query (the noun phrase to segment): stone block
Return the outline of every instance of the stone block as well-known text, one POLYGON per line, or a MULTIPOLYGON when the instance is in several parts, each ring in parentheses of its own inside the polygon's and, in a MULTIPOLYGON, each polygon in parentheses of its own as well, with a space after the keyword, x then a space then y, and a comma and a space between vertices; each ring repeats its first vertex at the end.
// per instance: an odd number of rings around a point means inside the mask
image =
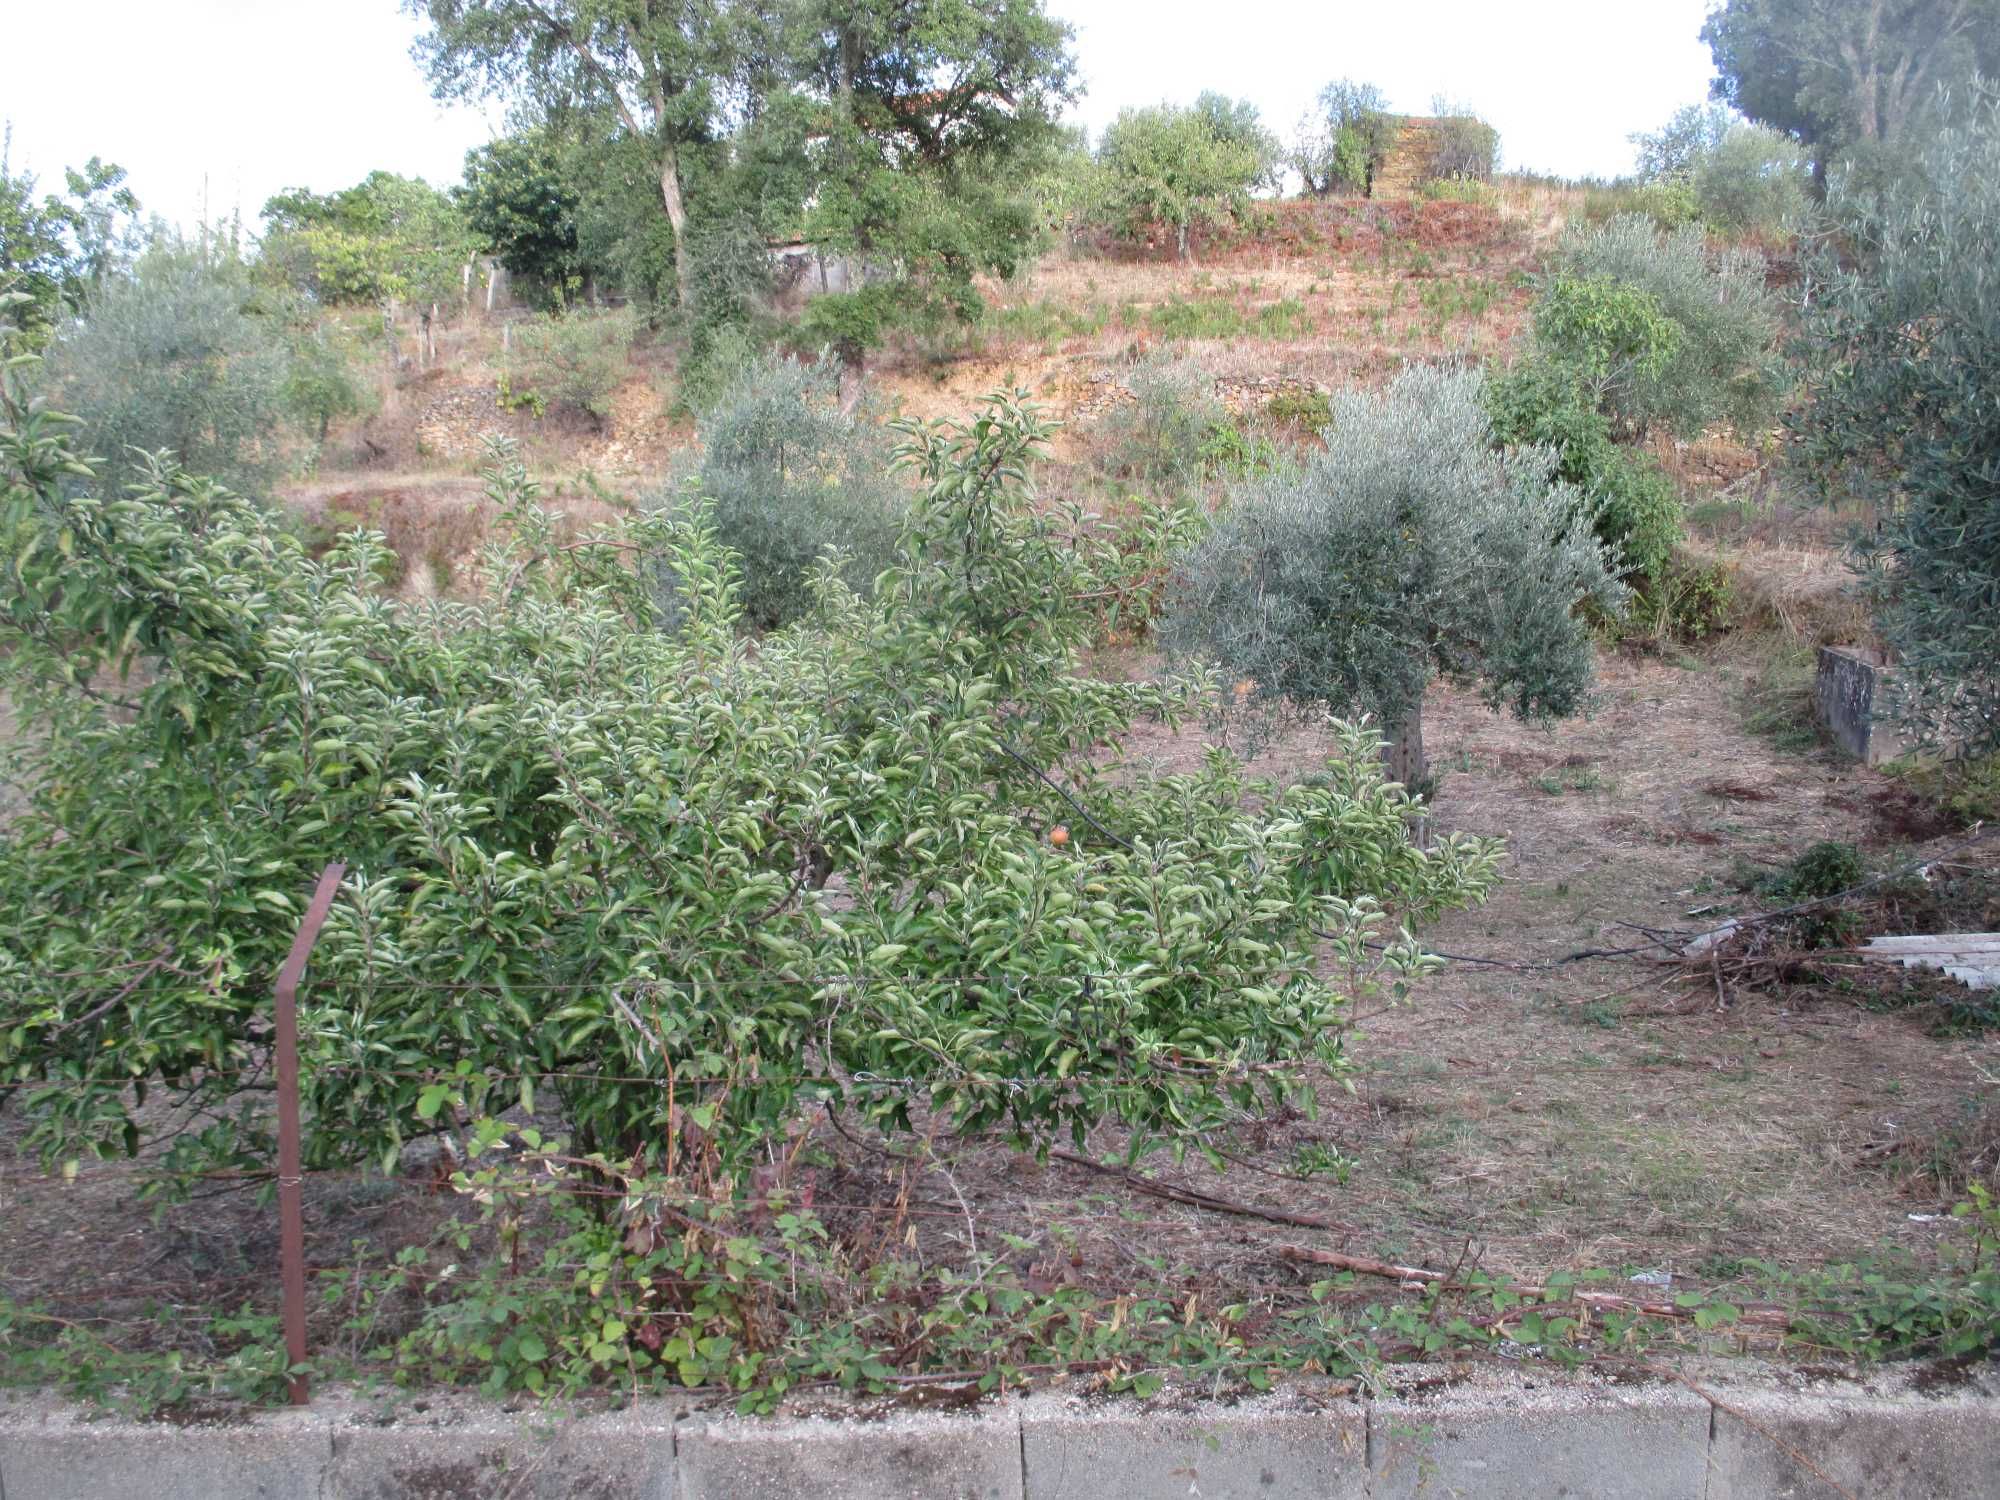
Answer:
POLYGON ((1209 1407, 1140 1407, 1121 1402, 1087 1403, 1068 1398, 1038 1397, 1024 1404, 1021 1419, 1023 1467, 1027 1500, 1185 1500, 1306 1500, 1360 1500, 1367 1494, 1366 1419, 1362 1405, 1344 1397, 1319 1408, 1294 1400, 1209 1407))
POLYGON ((1015 1408, 1004 1404, 965 1414, 803 1419, 696 1418, 681 1424, 676 1438, 681 1500, 1012 1500, 1022 1500, 1020 1435, 1015 1408))
POLYGON ((1730 1392, 1725 1399, 1740 1415, 1717 1411, 1712 1455, 1713 1479, 1707 1500, 1840 1500, 1841 1490, 1873 1500, 1989 1500, 2000 1493, 2000 1429, 1991 1400, 1959 1398, 1828 1399, 1763 1392, 1748 1394, 1730 1392), (1824 1473, 1824 1479, 1786 1449, 1790 1448, 1824 1473))
POLYGON ((1704 1500, 1710 1415, 1707 1403, 1678 1388, 1526 1383, 1488 1391, 1447 1392, 1434 1399, 1396 1399, 1370 1403, 1371 1500, 1423 1496, 1427 1500, 1704 1500))
POLYGON ((222 1424, 131 1421, 37 1401, 0 1412, 0 1496, 7 1500, 288 1500, 318 1496, 332 1452, 330 1427, 322 1416, 309 1410, 270 1413, 222 1424))
POLYGON ((427 1413, 397 1407, 375 1418, 357 1415, 334 1426, 329 1482, 320 1500, 522 1500, 675 1500, 674 1430, 671 1409, 651 1403, 632 1413, 566 1416, 554 1407, 545 1411, 531 1407, 518 1414, 452 1400, 427 1403, 427 1413))
POLYGON ((1908 747, 1895 728, 1877 717, 1887 700, 1891 672, 1882 653, 1872 648, 1823 646, 1819 648, 1815 687, 1815 709, 1817 718, 1839 749, 1870 766, 1905 754, 1908 747))

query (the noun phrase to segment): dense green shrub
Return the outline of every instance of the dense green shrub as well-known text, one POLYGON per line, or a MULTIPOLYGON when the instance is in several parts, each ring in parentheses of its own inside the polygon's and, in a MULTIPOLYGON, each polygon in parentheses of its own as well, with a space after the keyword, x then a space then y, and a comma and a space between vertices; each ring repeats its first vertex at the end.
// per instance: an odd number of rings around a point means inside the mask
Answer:
POLYGON ((1638 623, 1659 637, 1698 643, 1729 628, 1735 618, 1737 597, 1734 572, 1722 561, 1704 561, 1678 551, 1670 555, 1645 586, 1632 611, 1638 623))
POLYGON ((1575 487, 1592 518, 1594 529, 1626 575, 1649 585, 1662 579, 1682 531, 1682 506, 1671 480, 1651 458, 1615 444, 1592 383, 1576 367, 1544 357, 1524 361, 1489 378, 1485 395, 1496 441, 1507 446, 1539 446, 1556 453, 1558 478, 1575 487))
POLYGON ((1349 735, 1325 780, 1256 802, 1226 757, 1189 776, 1103 779, 1090 759, 1143 712, 1175 713, 1186 700, 1167 688, 1077 676, 1093 607, 1133 567, 1071 508, 1036 502, 1026 472, 1050 430, 1017 401, 994 402, 969 424, 913 430, 905 454, 921 484, 893 567, 871 603, 823 575, 817 619, 750 645, 740 636, 736 569, 700 505, 624 520, 603 536, 569 539, 514 463, 491 474, 497 522, 478 603, 390 604, 370 584, 384 542, 358 532, 315 561, 263 509, 180 473, 113 500, 92 493, 55 417, 31 404, 10 364, 0 385, 0 674, 24 725, 8 771, 27 799, 0 845, 0 1085, 46 1159, 135 1148, 160 1131, 170 1167, 267 1169, 269 995, 307 891, 329 859, 349 863, 300 1000, 306 1166, 389 1162, 415 1133, 553 1095, 580 1150, 698 1163, 738 1184, 805 1109, 838 1108, 908 1127, 918 1100, 935 1120, 1036 1143, 1113 1118, 1145 1138, 1187 1141, 1262 1100, 1298 1098, 1309 1053, 1337 1068, 1349 997, 1427 966, 1396 922, 1479 898, 1496 879, 1497 848, 1457 837, 1420 850, 1405 828, 1406 801, 1349 735), (655 609, 632 549, 686 579, 670 624, 655 609), (1315 931, 1333 933, 1343 990, 1323 978, 1315 931), (132 667, 118 703, 100 684, 132 667))
POLYGON ((466 153, 463 184, 452 195, 470 230, 513 276, 525 282, 524 290, 543 306, 563 306, 583 290, 588 267, 579 243, 578 220, 581 195, 573 176, 574 168, 553 131, 537 131, 497 140, 466 153))
POLYGON ((766 631, 804 616, 813 606, 815 570, 829 547, 842 549, 841 575, 857 593, 868 594, 875 577, 891 560, 908 494, 888 475, 891 445, 871 410, 843 410, 839 402, 840 369, 830 356, 808 364, 768 355, 745 366, 700 419, 701 450, 683 461, 667 488, 650 503, 672 505, 689 485, 707 502, 718 539, 736 554, 742 569, 740 601, 747 622, 766 631))
POLYGON ((1626 181, 1588 186, 1584 198, 1584 219, 1590 223, 1599 223, 1626 215, 1641 215, 1661 230, 1672 231, 1702 223, 1701 209, 1691 181, 1683 176, 1634 183, 1626 181))
POLYGON ((286 413, 290 367, 285 324, 255 287, 245 266, 224 245, 162 238, 136 262, 129 276, 110 277, 95 285, 81 315, 63 326, 50 352, 50 371, 62 406, 84 421, 82 442, 101 459, 99 479, 111 494, 147 472, 140 454, 169 450, 181 460, 244 490, 260 490, 283 466, 278 436, 286 413))
POLYGON ((289 343, 287 369, 281 396, 286 410, 301 431, 312 438, 314 459, 327 442, 330 425, 336 420, 354 417, 373 409, 377 392, 360 374, 358 353, 348 333, 338 323, 308 316, 295 320, 289 343))
POLYGON ((628 309, 589 311, 579 308, 565 313, 532 318, 514 326, 512 337, 514 352, 509 364, 508 391, 514 400, 534 400, 537 404, 562 403, 591 416, 600 427, 611 411, 610 398, 628 374, 628 355, 637 333, 637 314, 628 309))
POLYGON ((1103 466, 1116 478, 1169 495, 1184 494, 1202 484, 1212 467, 1206 448, 1218 431, 1230 425, 1228 410, 1216 393, 1214 378, 1193 362, 1157 353, 1134 365, 1125 382, 1132 399, 1110 408, 1100 423, 1103 466))
POLYGON ((1677 329, 1678 342, 1670 358, 1649 372, 1634 371, 1629 383, 1612 394, 1611 415, 1630 430, 1655 429, 1690 437, 1725 421, 1746 437, 1771 425, 1785 389, 1784 371, 1774 352, 1779 333, 1779 306, 1766 284, 1765 260, 1757 252, 1733 249, 1711 254, 1701 230, 1690 226, 1668 234, 1640 215, 1623 215, 1598 226, 1573 226, 1558 248, 1555 270, 1563 277, 1616 282, 1650 297, 1661 315, 1677 329))
POLYGON ((1548 356, 1569 367, 1592 392, 1593 403, 1606 412, 1628 411, 1637 405, 1639 389, 1657 381, 1678 352, 1683 338, 1679 326, 1666 318, 1657 299, 1648 291, 1608 277, 1558 274, 1544 281, 1534 307, 1534 341, 1548 356))
POLYGON ((1927 738, 1983 750, 2000 746, 2000 421, 1995 416, 2000 367, 2000 279, 1993 274, 2000 241, 2000 105, 1986 97, 1928 143, 1905 171, 1884 190, 1837 180, 1828 205, 1832 231, 1808 259, 1804 344, 1811 367, 1797 425, 1804 458, 1828 489, 1881 499, 1881 521, 1858 551, 1879 631, 1900 657, 1896 711, 1927 738))
POLYGON ((1437 121, 1427 143, 1427 157, 1423 164, 1424 175, 1431 180, 1489 181, 1498 164, 1500 139, 1497 131, 1469 106, 1440 95, 1433 98, 1430 111, 1437 121))
MULTIPOLYGON (((1488 700, 1526 717, 1565 716, 1583 707, 1593 672, 1590 634, 1576 607, 1587 602, 1615 614, 1624 594, 1579 494, 1555 478, 1553 455, 1541 448, 1497 449, 1479 374, 1457 368, 1410 367, 1380 393, 1345 392, 1335 398, 1325 446, 1296 468, 1245 484, 1180 564, 1161 635, 1170 654, 1213 661, 1253 707, 1301 715, 1372 713, 1400 745, 1418 728, 1425 686, 1433 675, 1480 685, 1488 700)), ((1406 774, 1422 776, 1420 736, 1406 774)))
POLYGON ((1331 420, 1331 399, 1325 391, 1288 386, 1272 396, 1266 406, 1266 415, 1275 423, 1291 425, 1316 434, 1325 428, 1331 420))
MULTIPOLYGON (((1827 901, 1858 887, 1867 877, 1866 865, 1856 845, 1839 841, 1820 841, 1810 846, 1786 866, 1759 879, 1753 886, 1755 893, 1779 907, 1827 901)), ((1859 934, 1859 917, 1855 912, 1834 906, 1819 906, 1785 919, 1784 928, 1790 937, 1804 947, 1814 948, 1850 944, 1859 934)))

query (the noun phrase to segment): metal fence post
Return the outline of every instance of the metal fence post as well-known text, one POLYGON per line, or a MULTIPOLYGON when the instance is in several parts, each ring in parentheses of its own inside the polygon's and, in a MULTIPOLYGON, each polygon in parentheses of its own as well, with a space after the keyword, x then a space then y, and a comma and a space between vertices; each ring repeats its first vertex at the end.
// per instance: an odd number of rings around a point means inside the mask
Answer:
MULTIPOLYGON (((297 1371, 307 1360, 306 1317, 296 992, 310 954, 346 869, 344 863, 334 862, 325 866, 277 981, 275 1059, 278 1098, 279 1152, 278 1197, 281 1225, 281 1269, 284 1329, 288 1366, 297 1371)), ((289 1389, 292 1405, 305 1405, 309 1397, 309 1378, 301 1372, 291 1375, 289 1389)))

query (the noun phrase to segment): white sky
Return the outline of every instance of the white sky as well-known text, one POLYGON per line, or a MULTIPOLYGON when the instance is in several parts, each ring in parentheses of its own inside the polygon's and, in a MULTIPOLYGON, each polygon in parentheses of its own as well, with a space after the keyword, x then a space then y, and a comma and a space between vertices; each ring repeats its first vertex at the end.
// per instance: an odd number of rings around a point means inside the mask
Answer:
MULTIPOLYGON (((13 123, 12 164, 58 186, 61 169, 97 154, 125 166, 144 208, 185 224, 241 210, 250 225, 270 194, 295 185, 330 192, 378 167, 443 183, 457 180, 465 151, 493 131, 482 112, 437 104, 406 51, 417 25, 390 0, 86 0, 79 4, 11 5, 0 55, 0 118, 13 123)), ((1076 115, 1096 133, 1124 106, 1190 100, 1205 87, 1252 100, 1282 138, 1323 83, 1342 74, 1379 84, 1398 110, 1423 113, 1438 92, 1478 107, 1499 130, 1507 166, 1611 176, 1631 168, 1630 136, 1704 96, 1712 66, 1697 36, 1708 0, 1213 0, 1050 0, 1050 9, 1073 22, 1087 93, 1076 115)))

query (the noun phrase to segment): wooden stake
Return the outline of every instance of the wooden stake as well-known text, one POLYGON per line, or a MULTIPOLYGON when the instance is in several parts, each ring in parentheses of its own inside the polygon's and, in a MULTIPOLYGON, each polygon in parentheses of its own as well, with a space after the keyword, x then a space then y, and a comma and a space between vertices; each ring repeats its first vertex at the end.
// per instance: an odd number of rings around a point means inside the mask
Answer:
POLYGON ((306 1362, 306 1298, 303 1237, 300 1102, 297 1042, 297 990, 310 954, 346 869, 338 861, 326 865, 277 981, 276 1056, 279 1126, 278 1198, 281 1223, 281 1271, 284 1328, 288 1365, 293 1370, 288 1387, 292 1404, 305 1405, 309 1398, 309 1380, 301 1368, 306 1362))

